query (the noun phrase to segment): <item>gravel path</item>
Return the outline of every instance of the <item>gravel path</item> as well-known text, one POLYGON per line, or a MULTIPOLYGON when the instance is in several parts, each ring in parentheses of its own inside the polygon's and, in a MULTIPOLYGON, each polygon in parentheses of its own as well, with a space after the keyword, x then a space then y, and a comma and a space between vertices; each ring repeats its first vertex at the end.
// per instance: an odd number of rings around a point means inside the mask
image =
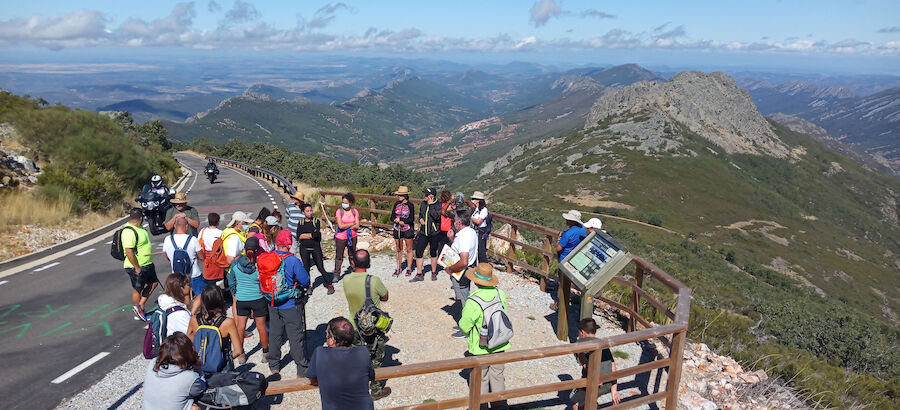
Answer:
MULTIPOLYGON (((386 366, 462 357, 466 349, 465 339, 452 339, 454 321, 446 311, 452 301, 448 276, 442 273, 437 281, 431 281, 429 276, 424 282, 410 283, 407 277, 391 278, 394 262, 391 256, 373 255, 373 267, 370 272, 382 278, 390 293, 390 300, 382 306, 395 318, 388 343, 386 366)), ((554 328, 555 316, 548 308, 550 297, 541 291, 534 280, 515 275, 500 273, 500 286, 508 296, 508 311, 516 333, 512 341, 513 350, 541 347, 564 343, 556 340, 554 328)), ((94 386, 60 405, 60 409, 107 408, 136 409, 141 407, 143 378, 147 360, 139 355, 115 370, 94 386)), ((387 381, 394 393, 376 403, 377 409, 464 396, 468 393, 466 380, 456 371, 410 377, 387 381)), ((556 382, 580 377, 580 370, 572 356, 562 356, 511 364, 506 367, 506 389, 556 382)), ((314 293, 307 306, 307 320, 311 346, 323 345, 325 322, 338 315, 350 317, 340 282, 336 283, 337 293, 328 296, 319 279, 314 293)), ((306 409, 320 409, 318 391, 287 393, 281 397, 268 398, 259 408, 276 407, 306 409)), ((636 365, 641 358, 647 360, 652 349, 645 350, 635 343, 615 348, 618 369, 636 365)), ((532 403, 522 408, 565 408, 566 401, 562 392, 517 399, 510 403, 532 403)), ((245 340, 245 349, 252 353, 242 370, 250 369, 269 375, 268 367, 264 364, 256 332, 245 340)), ((631 377, 619 381, 623 399, 639 394, 638 388, 631 377)), ((603 328, 598 334, 604 336, 623 333, 617 324, 596 317, 603 328)), ((297 374, 292 362, 282 370, 282 375, 297 374)), ((655 374, 644 375, 651 383, 657 378, 655 374)), ((290 348, 285 343, 282 350, 286 355, 290 348)), ((610 400, 608 396, 601 398, 601 403, 610 400)), ((318 272, 314 269, 313 277, 318 280, 318 272)))

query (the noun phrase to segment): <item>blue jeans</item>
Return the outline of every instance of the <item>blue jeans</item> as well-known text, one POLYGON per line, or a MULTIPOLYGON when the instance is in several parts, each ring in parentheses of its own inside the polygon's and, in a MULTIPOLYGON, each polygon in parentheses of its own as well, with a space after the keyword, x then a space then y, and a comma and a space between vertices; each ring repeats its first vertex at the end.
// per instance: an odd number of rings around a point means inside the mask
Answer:
POLYGON ((208 283, 208 281, 202 275, 195 277, 191 278, 191 284, 192 292, 194 296, 198 296, 204 290, 208 283))

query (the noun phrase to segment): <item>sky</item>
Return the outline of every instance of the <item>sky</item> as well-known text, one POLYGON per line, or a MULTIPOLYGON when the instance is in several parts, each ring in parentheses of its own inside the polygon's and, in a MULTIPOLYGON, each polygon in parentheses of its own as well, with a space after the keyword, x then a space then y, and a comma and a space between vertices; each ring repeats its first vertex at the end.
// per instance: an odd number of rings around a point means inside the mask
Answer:
POLYGON ((676 67, 695 65, 795 66, 808 69, 837 67, 852 71, 900 74, 900 0, 821 0, 817 1, 763 0, 748 2, 694 0, 686 1, 469 0, 439 1, 258 1, 224 0, 187 2, 118 0, 67 1, 5 1, 0 11, 0 53, 55 58, 78 55, 100 55, 109 51, 136 56, 143 54, 240 52, 249 54, 261 52, 363 54, 456 58, 469 61, 547 60, 582 65, 599 59, 611 63, 635 62, 676 67))

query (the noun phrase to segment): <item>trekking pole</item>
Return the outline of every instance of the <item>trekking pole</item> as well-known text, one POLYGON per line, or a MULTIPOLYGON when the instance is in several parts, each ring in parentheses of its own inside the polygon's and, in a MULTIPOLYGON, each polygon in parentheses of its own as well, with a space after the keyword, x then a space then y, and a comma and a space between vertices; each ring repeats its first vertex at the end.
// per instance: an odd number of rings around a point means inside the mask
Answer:
POLYGON ((335 230, 328 216, 325 206, 325 202, 320 201, 320 205, 323 212, 323 216, 328 224, 330 229, 334 232, 335 230))

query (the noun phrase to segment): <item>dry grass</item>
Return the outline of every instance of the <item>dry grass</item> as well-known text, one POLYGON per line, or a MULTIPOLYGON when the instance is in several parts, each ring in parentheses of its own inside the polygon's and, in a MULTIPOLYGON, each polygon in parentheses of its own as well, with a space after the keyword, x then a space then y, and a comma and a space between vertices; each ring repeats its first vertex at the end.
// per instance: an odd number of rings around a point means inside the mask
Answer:
POLYGON ((0 247, 0 260, 16 257, 56 244, 101 227, 115 220, 118 216, 103 213, 89 212, 79 214, 74 211, 71 199, 65 197, 51 199, 37 195, 31 192, 19 190, 0 194, 0 235, 6 239, 0 247))

